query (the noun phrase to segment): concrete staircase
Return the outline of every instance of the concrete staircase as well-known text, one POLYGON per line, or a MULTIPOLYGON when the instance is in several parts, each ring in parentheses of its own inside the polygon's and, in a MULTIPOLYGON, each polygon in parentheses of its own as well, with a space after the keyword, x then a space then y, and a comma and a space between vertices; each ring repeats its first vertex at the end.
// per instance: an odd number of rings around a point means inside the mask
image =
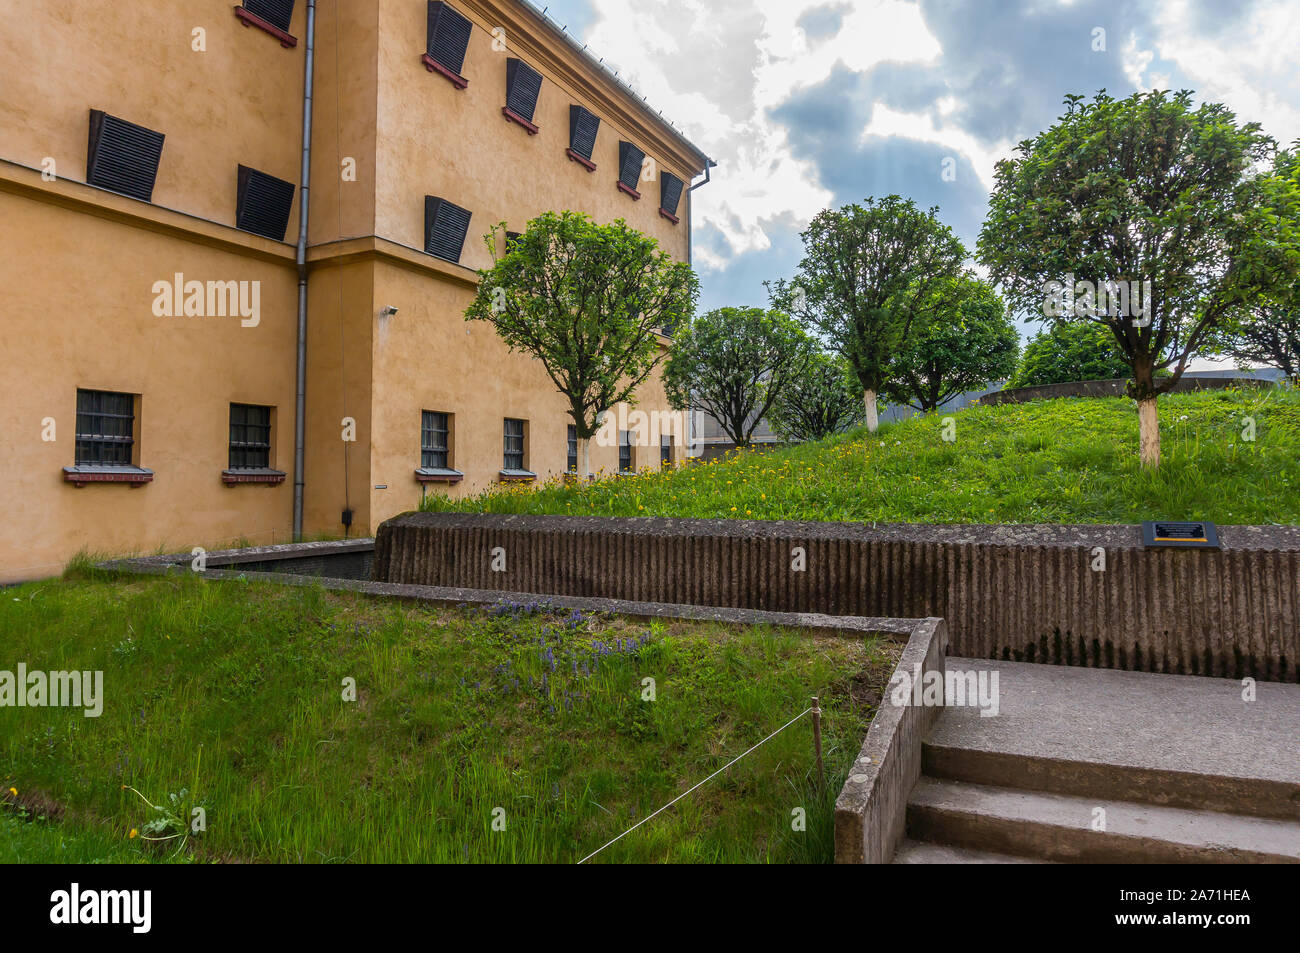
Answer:
POLYGON ((922 775, 908 799, 906 840, 895 853, 894 863, 1151 862, 1300 862, 1300 684, 1257 683, 1254 701, 1244 701, 1240 681, 957 658, 949 658, 948 671, 997 671, 999 678, 999 712, 984 718, 975 707, 947 707, 923 746, 922 775))

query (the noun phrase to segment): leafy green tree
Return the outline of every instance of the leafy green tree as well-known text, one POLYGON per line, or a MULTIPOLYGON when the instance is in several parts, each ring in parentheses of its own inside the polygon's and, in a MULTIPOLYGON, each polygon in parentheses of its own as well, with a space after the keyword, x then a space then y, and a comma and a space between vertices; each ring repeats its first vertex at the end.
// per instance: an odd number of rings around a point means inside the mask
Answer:
POLYGON ((1036 334, 1026 346, 1020 363, 1006 386, 1013 388, 1078 381, 1109 380, 1129 377, 1130 371, 1129 360, 1118 350, 1114 336, 1106 326, 1091 322, 1072 322, 1054 324, 1036 334))
POLYGON ((892 400, 926 413, 962 393, 1005 378, 1014 371, 1019 350, 1019 335, 1001 300, 992 287, 974 276, 968 274, 943 280, 935 285, 933 295, 939 299, 930 309, 931 319, 913 334, 896 357, 885 393, 892 400))
POLYGON ((1129 395, 1138 402, 1141 463, 1153 467, 1159 464, 1158 395, 1169 390, 1217 331, 1238 321, 1245 307, 1294 274, 1300 262, 1300 186, 1293 177, 1258 171, 1276 148, 1256 123, 1240 124, 1223 104, 1207 103, 1193 108, 1191 91, 1140 93, 1119 101, 1102 92, 1089 103, 1069 95, 1066 111, 1052 127, 1019 145, 1017 156, 999 163, 988 215, 976 251, 1018 313, 1038 313, 1057 321, 1092 321, 1107 327, 1130 368, 1129 395))
POLYGON ((1300 306, 1285 308, 1265 303, 1252 310, 1251 315, 1226 334, 1221 351, 1245 364, 1261 364, 1280 369, 1294 381, 1300 381, 1300 306))
POLYGON ((846 431, 861 422, 864 416, 859 384, 852 370, 842 357, 818 351, 811 355, 803 371, 794 377, 773 402, 769 418, 774 430, 782 439, 792 441, 815 441, 846 431))
MULTIPOLYGON (((1292 281, 1276 288, 1268 298, 1256 302, 1238 326, 1229 328, 1222 336, 1220 351, 1236 358, 1244 364, 1262 364, 1282 370, 1291 379, 1300 384, 1300 281, 1292 281)), ((1300 139, 1287 150, 1279 151, 1274 163, 1273 174, 1283 181, 1300 181, 1300 139)))
POLYGON ((811 351, 811 342, 797 323, 784 313, 756 308, 723 307, 709 312, 675 329, 672 353, 666 363, 663 378, 670 404, 677 409, 702 408, 712 415, 737 446, 748 446, 760 421, 767 415, 774 402, 802 372, 811 351))
POLYGON ((937 219, 937 207, 922 212, 913 202, 892 194, 883 199, 868 198, 863 206, 855 204, 817 214, 802 235, 805 251, 795 280, 767 283, 774 305, 801 319, 849 362, 861 386, 868 430, 875 432, 878 424, 877 397, 890 379, 891 365, 916 328, 924 325, 939 302, 934 290, 938 283, 959 273, 967 252, 949 228, 937 219))
MULTIPOLYGON (((599 226, 583 213, 550 211, 529 222, 526 231, 513 241, 491 269, 479 271, 478 291, 464 318, 490 322, 511 351, 530 354, 540 361, 557 389, 567 398, 582 451, 582 473, 589 473, 590 438, 597 432, 600 415, 620 402, 635 403, 635 393, 664 357, 658 330, 685 322, 693 312, 699 286, 692 268, 661 251, 656 241, 634 230, 622 220, 599 226)), ((500 223, 484 239, 495 255, 498 232, 505 233, 505 223, 500 223)))

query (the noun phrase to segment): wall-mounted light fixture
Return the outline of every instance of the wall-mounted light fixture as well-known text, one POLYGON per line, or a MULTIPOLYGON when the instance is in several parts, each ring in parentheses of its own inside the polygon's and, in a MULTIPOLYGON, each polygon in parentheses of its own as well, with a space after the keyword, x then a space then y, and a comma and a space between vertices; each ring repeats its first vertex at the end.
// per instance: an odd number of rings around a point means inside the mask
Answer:
POLYGON ((394 306, 385 306, 380 312, 380 317, 386 318, 395 316, 398 312, 398 308, 394 306))

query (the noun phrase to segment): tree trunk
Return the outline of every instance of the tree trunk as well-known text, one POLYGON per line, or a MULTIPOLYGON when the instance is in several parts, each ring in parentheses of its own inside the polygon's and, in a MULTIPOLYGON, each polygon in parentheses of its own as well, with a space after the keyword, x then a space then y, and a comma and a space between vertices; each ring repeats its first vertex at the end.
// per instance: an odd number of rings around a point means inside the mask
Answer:
POLYGON ((878 418, 876 392, 867 388, 864 392, 864 404, 867 426, 870 433, 877 433, 878 425, 878 418))
POLYGON ((1138 410, 1140 430, 1140 460, 1143 467, 1158 468, 1160 460, 1160 441, 1157 398, 1153 396, 1138 401, 1138 410))
POLYGON ((590 471, 589 456, 591 437, 581 438, 582 445, 581 460, 580 464, 581 468, 578 477, 579 481, 584 482, 589 479, 590 471))

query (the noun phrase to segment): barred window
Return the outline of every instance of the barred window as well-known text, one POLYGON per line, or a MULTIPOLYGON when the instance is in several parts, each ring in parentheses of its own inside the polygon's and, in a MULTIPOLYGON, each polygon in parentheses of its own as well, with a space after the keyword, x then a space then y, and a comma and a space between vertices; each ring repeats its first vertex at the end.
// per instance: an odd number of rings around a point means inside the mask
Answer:
POLYGON ((661 467, 671 466, 673 459, 674 437, 670 435, 661 435, 661 467))
POLYGON ((568 425, 567 430, 567 471, 574 473, 578 472, 578 442, 576 425, 568 425))
POLYGON ((229 469, 270 469, 271 429, 271 407, 231 403, 230 412, 229 469))
POLYGON ((525 450, 524 420, 505 418, 504 423, 504 470, 523 470, 525 450))
POLYGON ((449 465, 449 414, 440 412, 423 411, 421 446, 421 467, 431 469, 447 469, 449 465))
POLYGON ((628 473, 633 471, 633 460, 632 437, 631 431, 619 431, 619 462, 618 464, 620 473, 628 473))
POLYGON ((134 394, 78 389, 75 443, 75 463, 79 466, 131 466, 135 428, 134 394))

